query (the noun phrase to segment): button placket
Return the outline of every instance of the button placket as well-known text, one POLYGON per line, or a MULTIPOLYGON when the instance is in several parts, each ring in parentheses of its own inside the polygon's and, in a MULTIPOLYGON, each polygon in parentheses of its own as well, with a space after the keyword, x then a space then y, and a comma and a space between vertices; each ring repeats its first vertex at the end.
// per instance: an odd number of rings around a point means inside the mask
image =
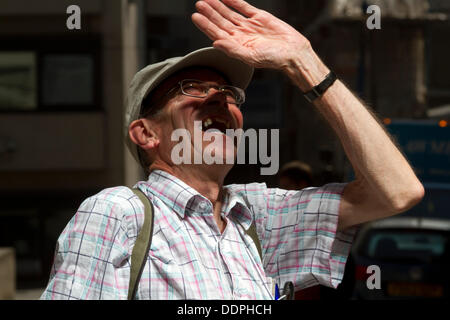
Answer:
POLYGON ((221 260, 221 266, 223 269, 223 274, 228 280, 230 285, 229 287, 232 300, 241 299, 241 293, 237 286, 238 280, 233 273, 228 264, 226 259, 232 254, 227 247, 223 240, 225 239, 226 235, 230 231, 226 228, 224 233, 219 237, 218 244, 218 249, 219 257, 221 260), (224 273, 228 271, 228 276, 224 273))
POLYGON ((233 301, 235 299, 232 286, 232 282, 233 280, 230 272, 230 275, 226 275, 227 269, 229 273, 229 271, 222 254, 221 242, 222 236, 217 239, 216 251, 217 249, 217 257, 219 261, 220 277, 224 279, 224 283, 230 283, 229 281, 231 281, 231 286, 226 286, 229 291, 228 295, 232 297, 233 301), (228 279, 232 278, 231 279, 231 280, 228 279))

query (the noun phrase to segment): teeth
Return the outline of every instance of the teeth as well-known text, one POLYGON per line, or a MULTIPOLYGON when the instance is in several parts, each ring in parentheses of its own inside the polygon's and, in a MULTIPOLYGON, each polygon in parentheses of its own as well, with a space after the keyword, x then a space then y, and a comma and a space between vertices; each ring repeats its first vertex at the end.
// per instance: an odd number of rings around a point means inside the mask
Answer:
POLYGON ((204 120, 203 125, 205 129, 209 127, 213 122, 212 122, 211 118, 208 118, 204 120))
MULTIPOLYGON (((203 127, 206 129, 210 126, 212 125, 213 121, 211 118, 206 118, 203 122, 203 127)), ((219 119, 215 119, 215 121, 222 124, 226 126, 226 128, 230 128, 230 122, 225 120, 219 119)))

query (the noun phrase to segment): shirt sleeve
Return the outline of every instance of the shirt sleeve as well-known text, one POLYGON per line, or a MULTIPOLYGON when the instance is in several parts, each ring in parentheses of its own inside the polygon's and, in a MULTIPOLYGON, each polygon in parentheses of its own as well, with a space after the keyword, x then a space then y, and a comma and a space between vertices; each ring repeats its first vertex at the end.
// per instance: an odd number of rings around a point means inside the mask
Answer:
POLYGON ((54 260, 49 282, 41 298, 50 300, 69 299, 127 299, 129 276, 129 258, 137 233, 133 222, 136 218, 135 210, 129 198, 113 196, 110 192, 103 192, 85 200, 81 205, 74 216, 65 228, 57 241, 54 260))
POLYGON ((263 264, 267 276, 274 278, 281 284, 291 280, 298 290, 319 284, 336 288, 342 280, 347 259, 353 240, 356 228, 350 228, 342 232, 337 232, 339 209, 342 193, 346 184, 328 184, 319 188, 309 188, 298 191, 290 191, 279 189, 265 188, 261 195, 263 200, 255 198, 253 209, 263 252, 263 264))

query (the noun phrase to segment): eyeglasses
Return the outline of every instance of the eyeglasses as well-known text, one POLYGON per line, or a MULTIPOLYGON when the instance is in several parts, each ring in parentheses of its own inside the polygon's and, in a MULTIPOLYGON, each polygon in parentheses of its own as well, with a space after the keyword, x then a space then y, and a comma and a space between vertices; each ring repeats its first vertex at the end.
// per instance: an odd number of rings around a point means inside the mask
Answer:
MULTIPOLYGON (((245 91, 242 89, 234 86, 226 85, 218 85, 210 84, 206 82, 198 80, 192 79, 184 79, 158 99, 158 103, 153 103, 153 105, 159 105, 159 101, 166 97, 170 95, 176 90, 180 90, 182 94, 188 96, 198 98, 203 98, 207 97, 209 92, 211 88, 213 88, 225 95, 227 103, 231 104, 235 104, 239 108, 245 101, 245 91)), ((141 117, 145 117, 151 110, 151 109, 146 112, 141 114, 141 117)))
POLYGON ((181 89, 181 93, 187 96, 199 98, 203 98, 207 97, 209 92, 211 88, 213 88, 225 95, 227 103, 234 104, 239 107, 245 102, 245 93, 243 89, 234 86, 226 85, 218 85, 210 84, 206 82, 192 79, 185 79, 178 83, 179 87, 176 87, 169 91, 169 92, 175 89, 181 89))
POLYGON ((236 104, 238 107, 245 102, 245 93, 243 89, 234 86, 226 85, 213 85, 202 81, 191 79, 186 79, 179 82, 180 87, 181 91, 184 95, 193 97, 202 98, 206 98, 211 88, 215 89, 226 96, 227 103, 236 104))

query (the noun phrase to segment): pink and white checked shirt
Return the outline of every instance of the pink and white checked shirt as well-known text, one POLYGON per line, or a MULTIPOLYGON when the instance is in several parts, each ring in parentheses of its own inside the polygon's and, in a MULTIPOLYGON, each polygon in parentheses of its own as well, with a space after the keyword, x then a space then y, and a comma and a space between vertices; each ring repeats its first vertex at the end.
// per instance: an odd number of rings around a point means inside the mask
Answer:
MULTIPOLYGON (((355 230, 336 233, 339 203, 344 184, 329 184, 319 188, 311 188, 295 191, 267 188, 265 184, 226 185, 222 215, 228 223, 222 235, 213 219, 211 202, 182 181, 162 171, 153 171, 147 181, 138 182, 137 186, 150 198, 154 206, 154 221, 153 238, 148 259, 141 278, 137 294, 137 299, 273 299, 272 289, 275 282, 282 286, 287 281, 293 281, 298 289, 318 284, 336 287, 342 279, 346 261, 355 230), (243 228, 249 228, 254 218, 263 251, 262 262, 251 238, 245 234, 243 228)), ((122 186, 106 189, 84 201, 58 239, 53 267, 48 285, 40 299, 127 299, 130 270, 130 257, 135 240, 143 222, 143 205, 130 189, 122 186)))

